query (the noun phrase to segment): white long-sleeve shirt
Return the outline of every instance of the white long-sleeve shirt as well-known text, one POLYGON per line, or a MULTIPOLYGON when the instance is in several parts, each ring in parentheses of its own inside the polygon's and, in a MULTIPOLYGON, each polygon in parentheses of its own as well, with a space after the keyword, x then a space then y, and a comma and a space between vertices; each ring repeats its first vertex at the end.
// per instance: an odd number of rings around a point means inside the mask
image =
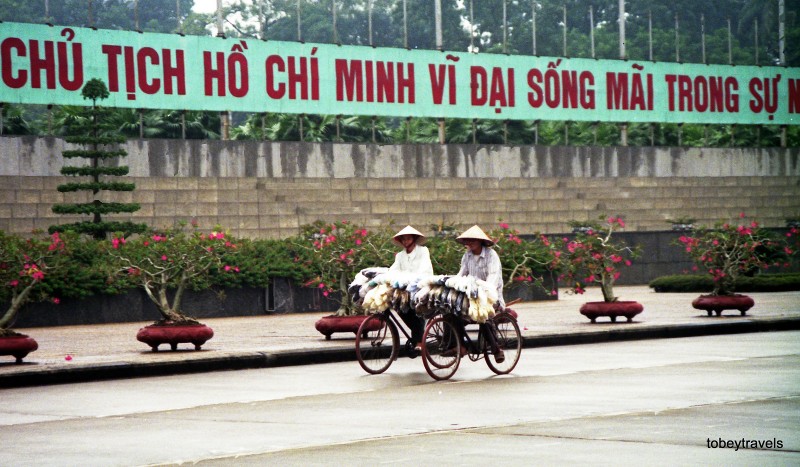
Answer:
POLYGON ((433 269, 428 248, 417 244, 411 253, 407 253, 404 249, 396 254, 395 260, 389 270, 391 271, 404 272, 433 275, 433 269))
POLYGON ((505 302, 503 296, 503 289, 502 266, 499 256, 493 249, 484 246, 480 254, 476 255, 469 251, 464 254, 461 261, 461 267, 458 273, 459 276, 471 276, 483 280, 496 287, 498 297, 501 306, 505 307, 505 302))

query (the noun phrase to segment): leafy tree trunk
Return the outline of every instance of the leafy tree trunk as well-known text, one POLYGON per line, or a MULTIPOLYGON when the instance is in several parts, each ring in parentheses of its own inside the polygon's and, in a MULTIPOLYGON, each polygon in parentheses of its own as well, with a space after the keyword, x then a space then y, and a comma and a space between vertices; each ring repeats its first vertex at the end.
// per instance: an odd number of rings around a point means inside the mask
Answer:
POLYGON ((355 310, 355 305, 352 298, 348 292, 348 287, 347 276, 343 271, 340 275, 339 286, 339 291, 341 295, 341 305, 335 314, 338 316, 344 316, 353 315, 355 310))
POLYGON ((601 277, 601 288, 603 296, 605 302, 613 302, 617 300, 613 293, 613 278, 607 274, 603 274, 601 277))
POLYGON ((8 309, 0 320, 0 336, 11 333, 8 328, 14 321, 19 310, 27 300, 36 282, 32 282, 17 295, 12 297, 11 303, 8 309))

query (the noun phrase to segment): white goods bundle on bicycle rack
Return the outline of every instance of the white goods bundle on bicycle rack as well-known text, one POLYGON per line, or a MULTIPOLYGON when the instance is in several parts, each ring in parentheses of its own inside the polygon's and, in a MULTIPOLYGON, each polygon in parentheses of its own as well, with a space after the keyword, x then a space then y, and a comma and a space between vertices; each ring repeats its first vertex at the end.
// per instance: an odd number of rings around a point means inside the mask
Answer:
POLYGON ((496 290, 484 281, 468 276, 422 275, 388 271, 384 268, 367 268, 358 273, 348 289, 355 303, 359 304, 367 313, 379 313, 391 308, 402 313, 413 311, 420 315, 427 316, 448 313, 465 316, 478 323, 483 323, 495 313, 494 305, 497 301, 496 290))

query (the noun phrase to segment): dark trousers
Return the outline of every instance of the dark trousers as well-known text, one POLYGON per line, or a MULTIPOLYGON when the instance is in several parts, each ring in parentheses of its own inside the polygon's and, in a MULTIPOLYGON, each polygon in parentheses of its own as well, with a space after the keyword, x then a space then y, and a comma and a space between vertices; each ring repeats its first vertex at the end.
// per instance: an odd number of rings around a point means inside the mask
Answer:
POLYGON ((406 313, 398 313, 401 319, 411 331, 411 340, 416 344, 421 343, 424 331, 424 319, 420 317, 413 311, 410 311, 406 313))

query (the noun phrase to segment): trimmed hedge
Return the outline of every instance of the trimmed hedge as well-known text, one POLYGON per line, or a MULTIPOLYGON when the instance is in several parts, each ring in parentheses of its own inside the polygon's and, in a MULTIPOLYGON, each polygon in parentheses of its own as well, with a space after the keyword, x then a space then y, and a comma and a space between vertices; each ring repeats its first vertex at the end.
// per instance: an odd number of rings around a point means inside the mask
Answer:
MULTIPOLYGON (((775 274, 762 274, 751 277, 741 277, 736 280, 735 292, 767 292, 800 291, 800 273, 779 273, 775 274)), ((710 275, 699 275, 684 274, 664 276, 660 277, 650 282, 649 286, 657 292, 711 292, 713 288, 713 280, 710 275)))

